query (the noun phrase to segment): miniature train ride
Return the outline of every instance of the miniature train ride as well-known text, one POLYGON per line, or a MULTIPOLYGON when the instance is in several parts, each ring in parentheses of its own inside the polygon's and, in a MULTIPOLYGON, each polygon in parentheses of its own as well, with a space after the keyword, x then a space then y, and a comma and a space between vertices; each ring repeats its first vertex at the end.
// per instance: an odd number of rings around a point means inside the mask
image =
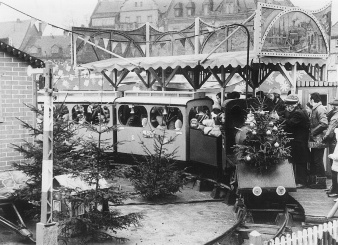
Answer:
POLYGON ((296 187, 292 165, 285 161, 278 165, 274 172, 263 175, 252 171, 246 165, 237 161, 232 147, 238 143, 238 136, 241 131, 241 127, 245 126, 248 111, 254 106, 253 99, 244 99, 226 100, 223 104, 221 109, 213 109, 214 101, 202 92, 162 91, 125 91, 123 95, 112 92, 96 92, 92 102, 88 100, 94 92, 72 91, 55 92, 56 99, 54 103, 62 103, 67 106, 69 113, 66 117, 70 123, 75 125, 79 128, 78 133, 80 137, 90 137, 97 141, 96 136, 83 128, 79 117, 87 122, 97 126, 111 126, 116 125, 117 130, 112 131, 104 137, 112 144, 116 143, 114 151, 119 154, 136 155, 145 155, 144 146, 153 151, 153 135, 164 133, 167 138, 175 138, 174 143, 166 145, 168 152, 175 151, 175 160, 183 162, 189 162, 191 167, 195 164, 201 164, 215 172, 217 181, 226 181, 230 187, 229 178, 224 179, 224 175, 231 176, 236 175, 236 186, 239 193, 253 193, 272 192, 284 194, 288 191, 294 191, 296 187), (109 108, 109 114, 103 120, 99 120, 100 113, 94 113, 93 104, 98 108, 109 108))

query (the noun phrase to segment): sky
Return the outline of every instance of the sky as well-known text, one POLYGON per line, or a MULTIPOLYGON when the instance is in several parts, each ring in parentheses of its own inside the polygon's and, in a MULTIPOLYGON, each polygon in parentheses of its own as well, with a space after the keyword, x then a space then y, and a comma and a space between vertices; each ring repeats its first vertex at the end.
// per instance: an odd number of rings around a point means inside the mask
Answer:
MULTIPOLYGON (((69 30, 72 25, 78 27, 82 25, 87 26, 91 15, 98 1, 99 0, 0 0, 4 4, 0 4, 0 22, 13 21, 19 18, 22 20, 31 18, 30 17, 22 14, 6 6, 5 3, 18 10, 43 21, 69 30)), ((331 0, 291 0, 293 4, 307 10, 315 10, 325 6, 331 0)), ((332 23, 336 23, 338 20, 338 0, 332 0, 332 23)))

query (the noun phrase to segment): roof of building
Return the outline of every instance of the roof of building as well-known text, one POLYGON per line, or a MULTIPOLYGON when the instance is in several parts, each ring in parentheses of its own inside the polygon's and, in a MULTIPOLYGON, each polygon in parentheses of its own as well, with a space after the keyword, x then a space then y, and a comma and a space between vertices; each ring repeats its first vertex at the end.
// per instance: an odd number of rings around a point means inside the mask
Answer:
POLYGON ((2 41, 0 41, 0 50, 21 60, 28 63, 28 65, 30 65, 34 68, 41 68, 45 67, 45 63, 41 60, 33 56, 29 55, 29 54, 18 49, 2 41))
POLYGON ((4 22, 0 22, 0 38, 9 38, 9 43, 13 46, 17 48, 20 48, 29 29, 30 28, 34 25, 33 20, 22 20, 18 19, 17 21, 4 22))
POLYGON ((64 36, 44 36, 31 38, 30 40, 24 49, 26 52, 30 53, 30 49, 33 47, 40 48, 43 55, 44 56, 50 56, 51 54, 52 47, 55 46, 62 48, 63 52, 67 52, 70 51, 71 42, 71 38, 72 37, 63 35, 64 36))
MULTIPOLYGON (((211 16, 212 14, 223 13, 225 10, 225 5, 228 3, 237 3, 239 13, 256 10, 257 6, 257 2, 266 2, 263 0, 214 0, 213 3, 213 8, 211 12, 211 16)), ((205 4, 205 0, 193 0, 190 2, 188 2, 184 0, 172 0, 173 3, 171 9, 169 9, 168 18, 176 18, 174 12, 174 7, 179 3, 181 3, 183 8, 189 7, 190 6, 194 6, 190 3, 194 3, 195 7, 195 16, 200 16, 203 12, 203 5, 205 4)), ((273 0, 273 4, 277 5, 290 6, 294 6, 290 0, 273 0)))
POLYGON ((154 0, 154 1, 157 5, 159 9, 160 14, 161 13, 165 13, 168 9, 170 5, 173 0, 154 0))
POLYGON ((124 1, 120 0, 104 0, 102 1, 98 1, 98 2, 92 14, 91 19, 96 18, 113 17, 119 14, 120 9, 124 1))

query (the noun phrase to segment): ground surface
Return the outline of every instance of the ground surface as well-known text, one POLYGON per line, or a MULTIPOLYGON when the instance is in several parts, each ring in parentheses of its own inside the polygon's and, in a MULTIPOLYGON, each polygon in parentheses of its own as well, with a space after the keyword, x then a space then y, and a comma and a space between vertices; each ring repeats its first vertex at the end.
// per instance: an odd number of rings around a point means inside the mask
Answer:
MULTIPOLYGON (((181 192, 174 196, 151 203, 139 197, 134 198, 125 202, 128 205, 115 207, 124 213, 133 212, 142 212, 145 216, 140 227, 131 227, 127 230, 120 231, 115 235, 129 239, 124 245, 134 245, 138 244, 151 245, 193 245, 204 244, 226 231, 236 222, 236 218, 233 212, 233 206, 228 206, 223 202, 212 199, 210 195, 210 191, 204 192, 200 192, 191 184, 184 187, 181 192)), ((5 228, 0 227, 0 244, 28 244, 20 236, 5 228)), ((121 183, 122 189, 131 190, 130 183, 124 180, 118 180, 115 182, 121 183)), ((29 221, 26 224, 35 235, 35 222, 29 221)), ((86 243, 95 245, 104 244, 122 244, 110 241, 106 242, 86 243)), ((67 240, 67 244, 80 244, 80 240, 67 240)))

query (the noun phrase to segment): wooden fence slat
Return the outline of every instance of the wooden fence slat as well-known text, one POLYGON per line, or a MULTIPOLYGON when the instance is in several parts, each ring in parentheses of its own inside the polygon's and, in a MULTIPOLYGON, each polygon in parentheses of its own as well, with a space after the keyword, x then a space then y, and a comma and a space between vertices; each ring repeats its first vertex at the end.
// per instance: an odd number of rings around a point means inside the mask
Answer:
POLYGON ((286 234, 286 245, 292 245, 292 238, 290 234, 286 234))
POLYGON ((297 245, 297 237, 296 233, 292 232, 292 245, 297 245))
POLYGON ((328 225, 328 229, 327 227, 328 231, 328 244, 329 244, 331 245, 333 241, 333 226, 332 222, 329 222, 328 225))
POLYGON ((308 236, 306 228, 305 230, 304 228, 302 233, 303 239, 303 245, 308 245, 308 236))
POLYGON ((274 241, 275 243, 275 245, 280 245, 280 241, 279 237, 276 237, 274 241))
POLYGON ((323 226, 321 223, 318 227, 318 235, 317 244, 318 244, 322 245, 321 240, 322 242, 323 236, 323 226))
POLYGON ((335 245, 337 244, 336 240, 337 242, 338 227, 337 220, 334 220, 333 223, 333 240, 332 244, 335 245))
POLYGON ((313 245, 314 244, 313 239, 313 230, 310 226, 307 230, 308 238, 308 245, 313 245))
POLYGON ((328 245, 328 225, 329 224, 325 223, 323 225, 323 233, 322 244, 324 245, 328 245))
POLYGON ((318 228, 319 227, 315 226, 313 228, 313 245, 318 245, 318 228))
POLYGON ((298 231, 297 233, 297 237, 298 245, 303 245, 303 240, 302 231, 298 231))
POLYGON ((285 236, 282 236, 280 239, 280 244, 282 245, 286 245, 286 240, 285 236))

